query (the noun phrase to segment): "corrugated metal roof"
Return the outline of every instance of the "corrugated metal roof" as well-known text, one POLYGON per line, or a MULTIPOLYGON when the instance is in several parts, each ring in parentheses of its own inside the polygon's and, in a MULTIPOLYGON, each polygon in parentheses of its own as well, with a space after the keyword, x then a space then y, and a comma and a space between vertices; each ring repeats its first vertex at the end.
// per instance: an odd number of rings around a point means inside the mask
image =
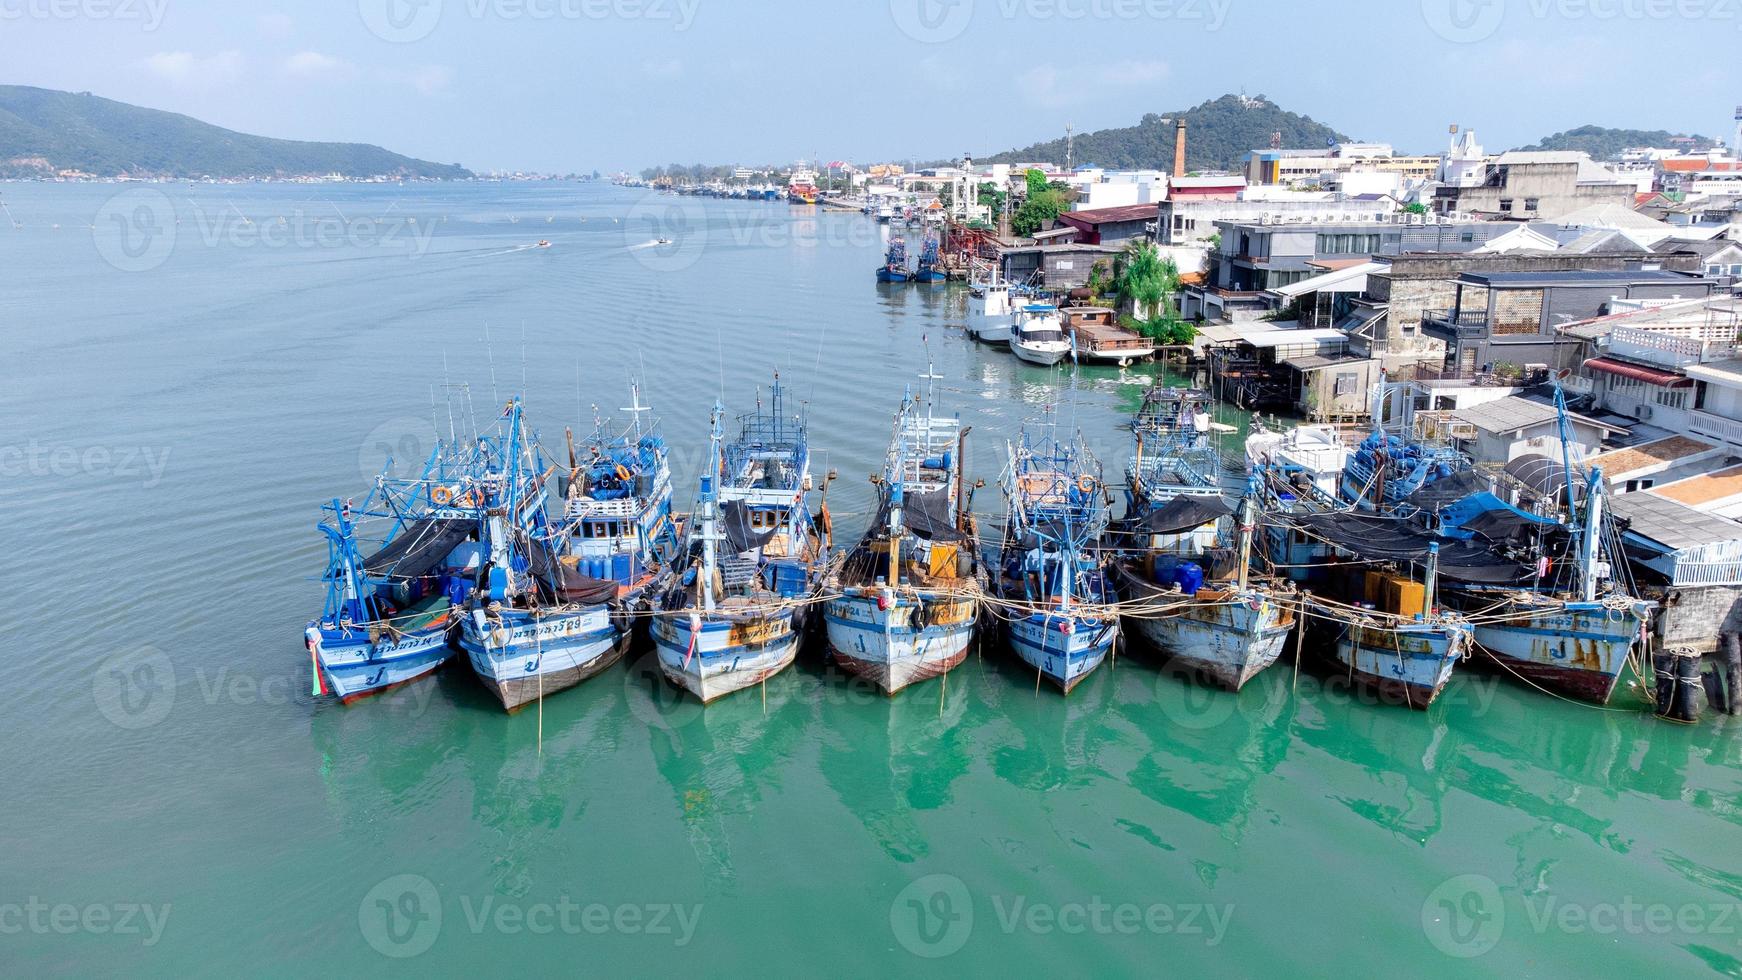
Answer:
MULTIPOLYGON (((1554 405, 1514 395, 1497 399, 1466 408, 1451 410, 1451 416, 1489 432, 1498 433, 1510 432, 1557 420, 1558 412, 1554 405)), ((1620 431, 1595 420, 1571 412, 1567 414, 1570 420, 1612 431, 1620 431)))
POLYGON ((1630 531, 1674 550, 1679 550, 1717 542, 1742 540, 1742 523, 1706 513, 1648 490, 1613 496, 1609 504, 1618 515, 1630 521, 1630 531))

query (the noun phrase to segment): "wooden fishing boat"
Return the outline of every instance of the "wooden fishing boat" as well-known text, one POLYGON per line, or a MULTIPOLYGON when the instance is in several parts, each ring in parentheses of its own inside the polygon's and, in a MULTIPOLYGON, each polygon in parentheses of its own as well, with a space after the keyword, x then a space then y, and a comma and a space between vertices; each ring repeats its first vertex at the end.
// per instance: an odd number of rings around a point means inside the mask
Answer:
POLYGON ((1007 511, 993 604, 1005 626, 1012 652, 1067 694, 1105 660, 1117 637, 1118 619, 1101 540, 1109 521, 1109 503, 1099 464, 1078 434, 1070 444, 1051 438, 1032 440, 1026 426, 1020 442, 1010 446, 1004 483, 1007 511))
POLYGON ((1275 578, 1252 575, 1251 562, 1256 516, 1250 499, 1243 502, 1239 521, 1221 492, 1219 453, 1209 436, 1208 393, 1193 389, 1159 387, 1149 390, 1133 423, 1135 451, 1128 467, 1127 519, 1113 531, 1120 555, 1112 570, 1128 628, 1176 666, 1235 691, 1278 660, 1295 622, 1293 588, 1275 578))
POLYGON ((499 435, 482 440, 500 464, 482 480, 483 512, 480 535, 487 558, 463 612, 460 642, 476 675, 509 712, 596 675, 620 659, 629 642, 629 633, 618 618, 618 582, 589 574, 597 569, 566 560, 572 534, 564 522, 551 520, 545 508, 547 461, 526 434, 522 402, 518 398, 509 403, 499 435))
POLYGON ((826 508, 814 518, 806 505, 812 487, 808 441, 803 417, 785 415, 783 391, 777 375, 768 407, 742 417, 739 437, 726 444, 723 434, 723 408, 715 405, 710 460, 701 478, 698 505, 685 550, 687 566, 663 598, 651 628, 661 669, 668 680, 706 703, 767 680, 793 663, 810 619, 810 608, 828 556, 826 508))
POLYGON ((840 665, 891 695, 915 682, 942 675, 962 663, 972 643, 978 619, 978 600, 987 585, 970 508, 972 488, 963 485, 964 445, 968 429, 957 418, 936 415, 934 381, 939 377, 928 370, 925 401, 907 395, 899 408, 883 473, 874 477, 880 507, 863 538, 825 582, 824 618, 831 656, 840 665))

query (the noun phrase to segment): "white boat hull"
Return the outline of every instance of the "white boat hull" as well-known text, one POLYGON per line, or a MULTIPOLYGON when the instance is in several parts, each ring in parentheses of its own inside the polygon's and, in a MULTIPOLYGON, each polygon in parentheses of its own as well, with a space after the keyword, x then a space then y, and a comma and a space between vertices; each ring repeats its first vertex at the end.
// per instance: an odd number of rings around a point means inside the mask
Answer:
POLYGON ((929 605, 922 617, 930 622, 915 626, 922 610, 908 596, 881 610, 874 593, 844 596, 830 601, 824 606, 825 623, 831 654, 846 670, 870 681, 886 694, 893 694, 915 682, 939 676, 962 664, 972 643, 977 617, 976 603, 970 598, 937 599, 929 605))
POLYGON ((1041 366, 1053 366, 1064 360, 1069 354, 1069 347, 1039 347, 1018 342, 1011 342, 1012 351, 1020 360, 1041 366))
POLYGON ((651 629, 661 670, 668 681, 706 703, 762 682, 790 666, 795 660, 802 634, 796 627, 791 609, 771 616, 730 619, 687 618, 683 616, 656 616, 651 629))
POLYGON ((1231 600, 1208 603, 1191 603, 1176 614, 1135 618, 1133 625, 1137 634, 1167 656, 1172 664, 1201 674, 1234 692, 1280 658, 1295 621, 1291 613, 1276 604, 1255 596, 1247 600, 1231 600))

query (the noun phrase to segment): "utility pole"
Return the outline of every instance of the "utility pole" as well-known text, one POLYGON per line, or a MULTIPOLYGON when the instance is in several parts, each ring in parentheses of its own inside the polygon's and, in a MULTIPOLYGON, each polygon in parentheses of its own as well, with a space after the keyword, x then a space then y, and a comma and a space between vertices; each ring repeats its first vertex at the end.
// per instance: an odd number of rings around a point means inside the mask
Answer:
POLYGON ((1065 169, 1067 173, 1072 171, 1074 140, 1073 128, 1071 124, 1067 122, 1066 129, 1066 150, 1065 169))

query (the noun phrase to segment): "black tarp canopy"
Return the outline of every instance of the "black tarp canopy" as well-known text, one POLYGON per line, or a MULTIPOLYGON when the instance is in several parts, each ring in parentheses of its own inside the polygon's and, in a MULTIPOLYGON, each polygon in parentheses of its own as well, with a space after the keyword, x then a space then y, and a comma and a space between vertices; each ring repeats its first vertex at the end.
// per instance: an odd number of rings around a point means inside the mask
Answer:
POLYGON ((722 509, 722 528, 731 552, 737 554, 759 550, 775 533, 778 528, 757 529, 752 526, 751 517, 755 509, 740 501, 729 501, 722 509))
POLYGON ((424 576, 439 565, 454 548, 470 538, 477 522, 467 519, 427 519, 407 523, 388 543, 363 563, 366 576, 377 578, 413 579, 424 576))
POLYGON ((1406 499, 1409 504, 1425 512, 1436 513, 1439 509, 1473 494, 1490 490, 1490 480, 1472 471, 1465 470, 1456 472, 1449 476, 1430 481, 1406 499))
POLYGON ((531 551, 530 569, 559 600, 587 604, 600 604, 608 602, 616 596, 618 586, 617 582, 592 578, 580 572, 573 566, 554 559, 548 551, 541 547, 533 547, 531 551))
MULTIPOLYGON (((955 527, 955 517, 949 505, 948 493, 942 490, 924 493, 904 494, 902 506, 902 522, 907 531, 922 539, 944 543, 954 543, 964 540, 964 535, 955 527)), ((887 528, 891 509, 888 491, 882 494, 880 507, 872 525, 874 532, 887 528)))
POLYGON ((1291 521, 1302 529, 1364 560, 1408 562, 1425 565, 1431 544, 1439 544, 1439 574, 1448 579, 1473 584, 1493 585, 1523 583, 1534 579, 1535 569, 1499 554, 1486 542, 1474 539, 1463 541, 1443 538, 1402 520, 1340 512, 1293 516, 1291 521))
POLYGON ((1187 532, 1234 513, 1234 507, 1222 496, 1179 495, 1160 507, 1151 509, 1134 523, 1142 533, 1161 535, 1187 532))

